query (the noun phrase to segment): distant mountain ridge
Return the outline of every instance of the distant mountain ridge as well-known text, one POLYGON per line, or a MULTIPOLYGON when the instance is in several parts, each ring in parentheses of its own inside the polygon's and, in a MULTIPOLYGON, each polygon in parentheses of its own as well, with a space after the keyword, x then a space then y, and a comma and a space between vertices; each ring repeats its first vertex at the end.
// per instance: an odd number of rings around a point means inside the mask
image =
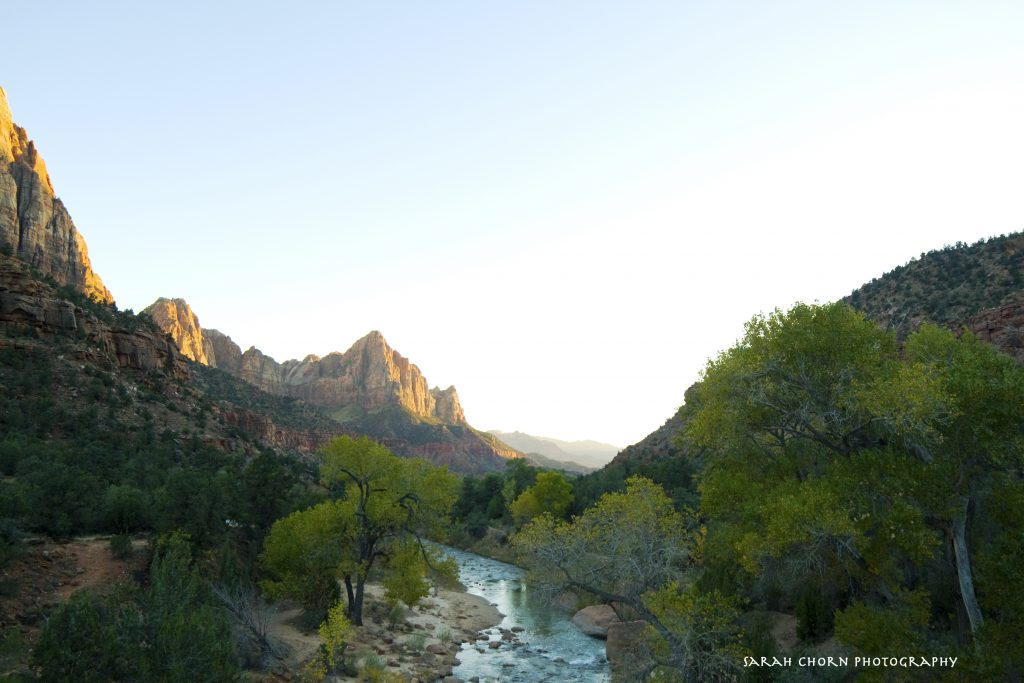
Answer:
POLYGON ((280 363, 253 346, 244 352, 229 337, 218 331, 202 328, 197 315, 183 299, 160 298, 144 310, 174 341, 182 354, 198 363, 223 370, 270 394, 295 398, 318 407, 348 430, 373 437, 401 455, 424 457, 438 464, 447 464, 459 472, 479 473, 503 468, 506 460, 521 455, 492 436, 474 430, 467 422, 455 388, 431 388, 417 366, 389 346, 381 332, 373 331, 357 341, 344 353, 333 352, 323 357, 309 355, 301 360, 290 360, 280 363))
POLYGON ((591 440, 566 441, 549 437, 536 436, 520 432, 505 432, 498 430, 490 430, 488 432, 513 448, 528 454, 538 454, 557 462, 581 465, 586 468, 600 468, 613 459, 620 449, 616 446, 591 440))

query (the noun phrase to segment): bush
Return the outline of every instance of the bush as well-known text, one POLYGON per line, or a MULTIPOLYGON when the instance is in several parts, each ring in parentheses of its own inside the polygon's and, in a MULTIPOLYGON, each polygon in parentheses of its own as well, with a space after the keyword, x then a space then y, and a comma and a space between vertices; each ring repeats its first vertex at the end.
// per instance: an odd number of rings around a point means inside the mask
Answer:
POLYGON ((67 681, 77 681, 83 683, 105 683, 123 678, 126 671, 125 663, 119 656, 117 625, 112 621, 110 605, 86 588, 73 594, 69 602, 57 608, 47 621, 40 640, 33 653, 33 663, 40 668, 40 680, 46 683, 63 683, 67 681))
POLYGON ((131 556, 133 551, 131 537, 127 534, 118 534, 110 538, 109 543, 109 548, 112 556, 118 559, 124 560, 131 556))

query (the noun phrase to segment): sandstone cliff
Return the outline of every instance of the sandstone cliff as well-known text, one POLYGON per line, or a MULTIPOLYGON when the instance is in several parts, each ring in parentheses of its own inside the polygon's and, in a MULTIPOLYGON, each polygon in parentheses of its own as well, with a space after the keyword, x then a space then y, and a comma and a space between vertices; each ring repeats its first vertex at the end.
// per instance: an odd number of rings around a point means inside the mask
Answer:
POLYGON ((192 360, 205 365, 212 365, 207 355, 201 328, 198 318, 183 299, 172 299, 161 298, 141 312, 151 316, 156 324, 172 337, 182 355, 192 360))
POLYGON ((253 346, 244 352, 227 336, 215 330, 202 329, 196 314, 183 299, 160 298, 144 310, 175 342, 183 355, 201 364, 222 369, 269 393, 293 397, 338 413, 337 417, 343 421, 355 409, 369 413, 390 406, 400 406, 416 417, 451 425, 466 425, 465 416, 454 387, 431 389, 418 367, 391 347, 380 332, 373 331, 357 341, 344 353, 333 352, 323 357, 309 355, 301 360, 290 360, 280 363, 253 346))
POLYGON ((84 238, 77 230, 62 202, 56 197, 44 162, 24 129, 14 124, 4 91, 0 87, 0 246, 62 284, 72 287, 96 301, 113 303, 113 297, 91 267, 84 238))
MULTIPOLYGON (((431 388, 417 366, 388 345, 381 332, 374 331, 354 343, 345 353, 333 352, 323 357, 312 355, 280 363, 253 346, 244 352, 227 336, 215 330, 203 329, 191 308, 181 299, 160 299, 146 310, 158 325, 173 338, 183 354, 201 364, 218 368, 269 394, 291 398, 319 408, 339 423, 339 428, 373 437, 400 455, 422 457, 464 473, 479 473, 503 468, 505 460, 522 455, 490 435, 479 432, 468 425, 455 388, 431 388)), ((274 444, 281 440, 248 416, 239 416, 239 422, 274 444)), ((293 441, 280 444, 305 449, 293 441)))

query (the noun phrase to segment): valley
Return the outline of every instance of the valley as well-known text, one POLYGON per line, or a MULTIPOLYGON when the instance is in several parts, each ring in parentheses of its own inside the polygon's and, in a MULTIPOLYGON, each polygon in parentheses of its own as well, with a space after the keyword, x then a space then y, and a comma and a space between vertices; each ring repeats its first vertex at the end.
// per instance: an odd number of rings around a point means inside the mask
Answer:
MULTIPOLYGON (((662 59, 628 62, 631 24, 594 11, 557 29, 539 14, 519 28, 487 10, 461 19, 476 47, 442 64, 446 32, 367 7, 324 30, 300 13, 256 21, 243 11, 210 33, 229 44, 250 29, 272 27, 273 58, 260 62, 259 88, 235 86, 232 74, 263 51, 211 55, 194 74, 219 74, 223 83, 166 77, 193 55, 152 39, 162 112, 140 96, 110 106, 150 112, 122 132, 140 151, 126 164, 97 111, 98 93, 80 102, 82 127, 65 134, 52 99, 24 105, 58 151, 48 164, 0 90, 0 683, 416 682, 1016 681, 1024 678, 1024 237, 1015 208, 987 211, 1005 191, 973 160, 968 212, 945 184, 960 137, 974 153, 1013 145, 981 144, 996 110, 963 129, 929 119, 970 110, 962 92, 871 114, 814 99, 817 89, 847 82, 824 70, 775 93, 776 79, 725 79, 739 52, 722 52, 715 30, 688 40, 720 61, 678 56, 680 72, 651 71, 651 93, 686 92, 656 107, 634 88, 662 59), (504 31, 558 59, 530 68, 484 49, 504 31), (274 69, 298 55, 291 20, 303 48, 331 55, 332 70, 274 69), (546 96, 527 106, 492 84, 522 73, 546 96), (63 173, 88 225, 92 254, 57 189, 63 173), (580 53, 570 40, 599 26, 611 32, 580 53), (941 245, 953 226, 992 235, 941 245), (589 80, 553 67, 564 62, 588 73, 606 58, 606 70, 589 80), (302 98, 275 98, 280 90, 323 82, 302 98), (640 415, 650 433, 623 445, 640 415), (119 308, 117 296, 151 302, 138 310, 119 308), (792 98, 775 110, 761 91, 792 98), (722 117, 715 103, 743 93, 722 117), (537 434, 600 436, 573 441, 537 434)), ((762 16, 736 44, 773 40, 781 25, 762 16)), ((118 55, 119 70, 149 59, 149 45, 118 55)), ((120 71, 103 70, 96 93, 124 82, 120 71)), ((680 51, 674 33, 644 49, 680 51)), ((208 24, 190 16, 185 40, 208 24)), ((80 33, 105 30, 108 20, 91 20, 80 33)))

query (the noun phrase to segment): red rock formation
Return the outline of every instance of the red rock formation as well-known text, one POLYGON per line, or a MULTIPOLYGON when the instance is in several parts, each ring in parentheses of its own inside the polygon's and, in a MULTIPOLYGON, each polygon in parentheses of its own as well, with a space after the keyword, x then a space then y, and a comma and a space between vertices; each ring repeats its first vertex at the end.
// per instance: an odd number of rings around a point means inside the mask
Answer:
POLYGON ((1004 352, 1013 356, 1020 362, 1024 362, 1024 293, 1017 293, 999 306, 985 310, 971 317, 963 325, 979 337, 991 343, 1004 352))
POLYGON ((242 409, 232 409, 221 413, 227 425, 237 428, 259 438, 264 443, 277 447, 306 453, 315 451, 322 445, 332 438, 347 434, 343 429, 327 431, 297 430, 279 426, 267 415, 242 409))
POLYGON ((401 406, 417 417, 450 425, 467 425, 455 387, 430 389, 418 367, 389 346, 381 333, 374 330, 357 341, 344 353, 333 352, 322 358, 315 355, 279 363, 253 346, 243 353, 230 338, 215 330, 205 330, 200 327, 198 317, 184 300, 160 298, 145 310, 163 330, 173 338, 183 355, 197 362, 222 369, 269 393, 288 396, 331 410, 354 406, 364 411, 373 411, 395 405, 401 406))
POLYGON ((55 335, 80 336, 93 342, 100 352, 120 366, 149 371, 165 371, 179 377, 185 377, 187 373, 184 360, 176 346, 157 330, 144 326, 129 329, 115 322, 107 321, 63 298, 54 288, 35 277, 24 263, 11 257, 0 255, 0 330, 21 333, 31 328, 38 337, 51 337, 55 335))

